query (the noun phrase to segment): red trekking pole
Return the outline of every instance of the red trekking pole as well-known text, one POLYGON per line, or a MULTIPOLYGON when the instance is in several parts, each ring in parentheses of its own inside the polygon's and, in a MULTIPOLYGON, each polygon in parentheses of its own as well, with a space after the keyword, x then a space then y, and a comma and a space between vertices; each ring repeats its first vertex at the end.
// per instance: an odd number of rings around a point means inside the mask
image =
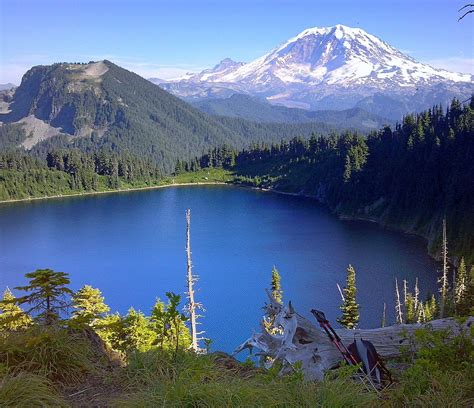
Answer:
POLYGON ((354 366, 359 365, 356 359, 351 353, 342 342, 341 338, 339 336, 332 327, 328 320, 326 319, 325 314, 321 311, 312 308, 311 312, 315 317, 318 322, 327 334, 331 341, 341 353, 347 363, 354 366))

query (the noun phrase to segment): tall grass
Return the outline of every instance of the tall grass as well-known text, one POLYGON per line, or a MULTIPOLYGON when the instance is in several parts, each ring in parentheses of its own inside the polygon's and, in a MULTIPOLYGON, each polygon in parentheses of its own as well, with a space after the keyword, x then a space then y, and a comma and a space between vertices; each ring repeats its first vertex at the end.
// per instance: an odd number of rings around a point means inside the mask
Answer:
POLYGON ((34 326, 25 331, 13 332, 6 336, 0 336, 0 361, 9 374, 27 373, 42 376, 57 384, 66 385, 76 384, 82 380, 84 376, 94 372, 97 364, 99 364, 90 343, 84 337, 77 333, 70 332, 62 328, 34 326))
POLYGON ((277 364, 270 370, 255 368, 249 363, 241 364, 223 354, 198 355, 182 351, 176 354, 155 349, 145 352, 132 352, 127 355, 127 366, 112 368, 98 345, 81 332, 58 328, 46 328, 36 326, 22 332, 14 332, 0 337, 0 406, 34 407, 39 406, 67 406, 60 394, 69 395, 68 400, 82 406, 96 406, 99 400, 102 405, 122 407, 305 407, 343 408, 348 407, 469 407, 474 406, 474 356, 473 333, 466 332, 452 339, 447 333, 424 330, 418 332, 415 340, 419 351, 406 362, 408 368, 397 374, 398 382, 379 399, 375 393, 369 392, 361 385, 351 380, 349 366, 332 372, 320 383, 306 381, 297 367, 292 374, 281 377, 277 364))
POLYGON ((190 353, 182 353, 175 359, 164 353, 152 351, 130 356, 129 364, 125 372, 125 383, 130 384, 126 395, 115 400, 113 405, 120 407, 154 407, 158 406, 175 407, 339 407, 367 407, 375 404, 375 396, 364 391, 361 386, 343 378, 319 384, 305 381, 300 372, 284 377, 278 377, 276 369, 266 372, 259 370, 235 370, 230 370, 216 363, 212 356, 196 356, 190 353))
POLYGON ((60 408, 69 406, 57 392, 52 385, 46 378, 26 373, 21 373, 15 376, 9 375, 4 376, 0 383, 0 406, 5 407, 29 408, 42 407, 56 407, 60 408))

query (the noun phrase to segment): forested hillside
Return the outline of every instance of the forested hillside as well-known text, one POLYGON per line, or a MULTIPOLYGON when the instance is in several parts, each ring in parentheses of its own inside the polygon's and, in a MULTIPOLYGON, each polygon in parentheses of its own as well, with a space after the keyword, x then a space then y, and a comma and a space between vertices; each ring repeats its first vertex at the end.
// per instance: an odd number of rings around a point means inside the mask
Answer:
POLYGON ((311 111, 303 109, 291 108, 272 105, 264 100, 260 100, 247 95, 239 94, 235 94, 228 98, 210 99, 205 99, 192 102, 192 105, 207 113, 218 116, 223 116, 240 118, 259 122, 270 123, 274 122, 283 123, 297 123, 320 122, 339 127, 343 124, 344 128, 362 131, 364 132, 379 128, 384 125, 389 124, 395 121, 368 112, 360 108, 355 108, 344 110, 329 110, 311 111))
POLYGON ((102 151, 92 154, 87 154, 78 150, 67 149, 48 152, 45 160, 18 152, 0 153, 0 200, 23 199, 21 198, 52 196, 85 192, 96 192, 123 188, 144 187, 158 184, 163 177, 163 175, 157 165, 149 160, 126 154, 120 156, 102 151))
POLYGON ((0 126, 0 149, 22 146, 43 157, 50 150, 60 148, 75 148, 88 152, 101 150, 111 153, 136 155, 154 160, 161 171, 168 172, 172 169, 176 160, 195 156, 216 145, 228 144, 238 148, 246 147, 251 141, 272 142, 298 135, 307 137, 314 131, 327 133, 336 127, 319 123, 289 125, 281 124, 260 124, 237 119, 215 118, 200 111, 139 76, 108 61, 85 64, 70 64, 66 63, 33 67, 24 76, 22 82, 13 95, 3 101, 5 113, 0 114, 0 121, 10 125, 0 126))
POLYGON ((465 255, 471 262, 474 258, 474 191, 472 183, 474 179, 474 98, 468 103, 463 105, 455 99, 445 112, 439 105, 417 115, 409 114, 393 129, 386 127, 366 138, 356 133, 346 132, 338 136, 323 137, 314 135, 310 140, 295 138, 290 141, 272 145, 257 145, 239 152, 233 152, 228 149, 215 149, 196 162, 194 166, 223 166, 235 170, 237 181, 255 186, 308 195, 315 197, 341 216, 374 220, 391 227, 418 234, 428 239, 430 252, 435 253, 440 249, 442 220, 446 217, 449 247, 452 255, 465 255))
MULTIPOLYGON (((365 137, 351 132, 328 136, 314 135, 309 139, 297 138, 276 144, 255 143, 250 147, 238 152, 233 145, 223 145, 196 159, 188 160, 186 155, 181 156, 173 166, 176 174, 208 167, 224 167, 235 172, 235 182, 300 194, 314 196, 341 216, 374 220, 391 227, 418 234, 428 239, 430 252, 434 254, 440 249, 442 219, 446 217, 451 255, 465 256, 470 263, 474 256, 474 195, 472 185, 474 178, 474 146, 473 101, 463 105, 455 99, 446 112, 438 106, 417 115, 407 115, 402 122, 393 129, 386 127, 365 137)), ((16 151, 2 154, 0 158, 0 198, 4 200, 22 198, 157 185, 166 174, 158 162, 129 153, 128 149, 114 153, 113 149, 70 149, 67 144, 58 149, 46 143, 37 145, 29 154, 16 151)), ((259 129, 259 124, 245 126, 239 119, 225 118, 226 128, 252 132, 259 129)), ((0 127, 5 140, 14 145, 18 139, 18 133, 11 124, 0 127)), ((219 176, 219 180, 229 179, 219 176)))

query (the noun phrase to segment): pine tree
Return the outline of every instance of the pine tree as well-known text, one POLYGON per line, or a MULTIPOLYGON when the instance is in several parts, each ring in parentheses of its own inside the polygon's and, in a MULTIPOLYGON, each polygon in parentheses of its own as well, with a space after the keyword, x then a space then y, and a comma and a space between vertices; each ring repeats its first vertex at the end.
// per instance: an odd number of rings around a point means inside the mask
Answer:
POLYGON ((0 331, 13 331, 20 330, 26 328, 31 325, 32 321, 31 317, 22 310, 16 303, 16 299, 8 287, 4 292, 2 301, 0 303, 0 331))
POLYGON ((423 303, 424 302, 419 302, 416 313, 416 318, 417 323, 423 323, 427 321, 425 311, 425 307, 423 303))
POLYGON ((352 172, 352 166, 350 156, 347 154, 345 158, 344 170, 343 175, 343 179, 346 184, 349 180, 350 180, 352 172))
POLYGON ((94 329, 104 342, 108 345, 113 349, 118 351, 122 349, 123 337, 122 333, 123 329, 122 318, 118 312, 113 314, 108 314, 96 322, 96 326, 94 329))
POLYGON ((437 316, 438 309, 436 299, 434 295, 432 295, 430 299, 429 299, 425 302, 424 309, 425 321, 427 322, 432 320, 436 318, 437 316))
POLYGON ((136 351, 144 352, 150 349, 156 341, 156 334, 153 329, 149 319, 140 311, 130 308, 125 316, 121 316, 117 313, 103 317, 97 324, 96 330, 100 337, 112 348, 125 354, 136 351))
POLYGON ((122 331, 121 335, 122 339, 121 345, 122 351, 127 352, 136 351, 145 351, 149 350, 154 342, 155 342, 156 334, 153 330, 148 319, 141 311, 137 311, 133 308, 130 308, 126 316, 122 317, 122 331))
POLYGON ((278 303, 282 304, 283 300, 283 292, 281 288, 281 277, 278 271, 274 265, 272 268, 271 287, 271 291, 272 295, 278 303))
POLYGON ((15 288, 15 289, 29 292, 31 293, 15 300, 15 304, 21 305, 27 303, 31 305, 28 313, 34 312, 36 315, 35 319, 45 323, 46 325, 50 325, 59 319, 60 313, 66 310, 69 305, 68 296, 74 294, 67 286, 70 282, 67 273, 61 272, 56 272, 50 269, 39 269, 34 272, 28 273, 25 276, 30 280, 29 285, 15 288))
POLYGON ((456 314, 464 315, 469 313, 469 285, 466 266, 465 263, 464 258, 461 258, 460 264, 457 271, 456 278, 454 285, 454 305, 456 314))
POLYGON ((408 324, 415 323, 416 321, 416 314, 415 303, 413 295, 409 292, 408 292, 406 296, 405 308, 406 314, 405 322, 408 324))
POLYGON ((356 301, 356 273, 354 268, 350 264, 347 269, 346 287, 343 289, 344 295, 344 301, 340 308, 342 312, 342 316, 336 320, 342 325, 342 326, 349 329, 353 329, 357 326, 359 319, 359 306, 356 301))
POLYGON ((105 304, 104 299, 100 290, 89 285, 85 285, 72 296, 72 307, 75 309, 72 315, 72 320, 79 324, 88 325, 94 327, 100 318, 101 319, 104 315, 104 314, 109 312, 110 308, 105 304))

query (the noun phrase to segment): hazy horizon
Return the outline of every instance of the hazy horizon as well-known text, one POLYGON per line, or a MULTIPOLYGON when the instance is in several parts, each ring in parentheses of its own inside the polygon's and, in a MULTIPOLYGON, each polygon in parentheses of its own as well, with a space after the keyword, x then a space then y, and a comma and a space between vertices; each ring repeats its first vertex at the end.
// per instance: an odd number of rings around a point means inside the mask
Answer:
POLYGON ((167 79, 212 67, 224 58, 248 62, 263 55, 283 42, 307 28, 331 26, 338 24, 361 28, 387 42, 418 61, 452 71, 474 74, 474 59, 473 54, 474 30, 469 20, 458 21, 458 9, 464 5, 464 1, 445 1, 429 2, 389 1, 381 3, 367 0, 353 4, 347 1, 321 2, 300 1, 297 5, 289 1, 274 1, 271 8, 263 1, 229 1, 224 4, 210 0, 198 3, 182 0, 172 2, 140 0, 134 2, 105 0, 101 2, 84 0, 73 3, 55 0, 27 0, 20 3, 9 0, 0 0, 1 41, 0 60, 0 83, 20 83, 22 75, 32 66, 50 64, 56 62, 81 62, 108 59, 146 78, 153 77, 167 79))

